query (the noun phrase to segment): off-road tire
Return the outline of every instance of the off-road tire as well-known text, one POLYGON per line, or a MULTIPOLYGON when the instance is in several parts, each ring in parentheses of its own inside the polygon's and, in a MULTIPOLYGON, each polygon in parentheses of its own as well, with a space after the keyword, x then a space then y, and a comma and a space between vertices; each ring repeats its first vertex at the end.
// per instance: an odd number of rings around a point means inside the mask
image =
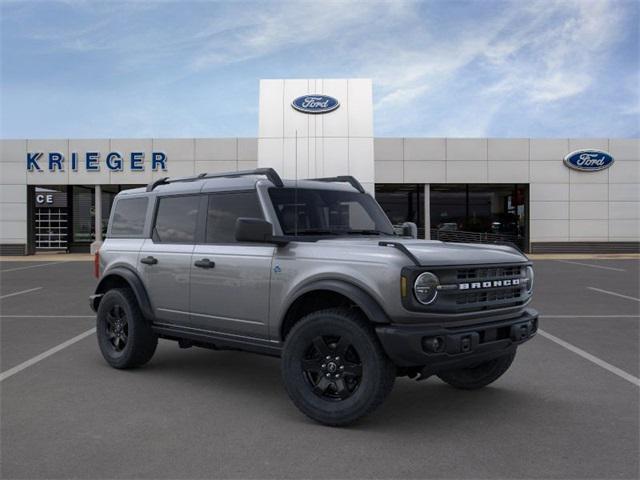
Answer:
POLYGON ((294 404, 308 417, 323 424, 333 426, 344 426, 352 423, 370 413, 383 403, 393 386, 396 375, 395 367, 384 352, 371 326, 363 315, 356 310, 345 308, 333 308, 310 313, 296 323, 286 338, 282 355, 282 374, 286 390, 294 404), (337 392, 339 380, 325 380, 335 383, 329 387, 325 393, 318 393, 318 383, 313 387, 314 379, 321 375, 329 376, 326 369, 320 374, 305 371, 311 349, 313 353, 319 352, 316 341, 320 337, 330 349, 335 348, 334 354, 343 345, 342 341, 348 344, 343 364, 338 361, 338 368, 346 368, 346 370, 333 370, 339 372, 360 371, 360 378, 350 373, 343 373, 341 386, 345 387, 351 383, 352 390, 342 388, 342 394, 337 392), (325 395, 350 395, 346 398, 326 398, 325 395), (359 358, 359 362, 350 362, 359 358), (337 339, 335 343, 330 339, 337 339))
POLYGON ((96 326, 98 343, 103 356, 109 365, 118 369, 125 369, 137 367, 144 365, 152 358, 158 343, 158 337, 154 334, 148 321, 143 317, 134 294, 128 288, 120 288, 107 291, 99 303, 96 326), (114 319, 114 312, 119 312, 121 308, 126 320, 126 328, 122 328, 126 334, 126 342, 123 347, 118 351, 119 342, 116 346, 110 336, 110 319, 114 319))
POLYGON ((454 387, 459 389, 470 390, 478 389, 487 386, 502 376, 510 367, 515 357, 516 351, 515 349, 510 353, 502 356, 485 362, 473 367, 440 372, 437 375, 441 380, 454 387))

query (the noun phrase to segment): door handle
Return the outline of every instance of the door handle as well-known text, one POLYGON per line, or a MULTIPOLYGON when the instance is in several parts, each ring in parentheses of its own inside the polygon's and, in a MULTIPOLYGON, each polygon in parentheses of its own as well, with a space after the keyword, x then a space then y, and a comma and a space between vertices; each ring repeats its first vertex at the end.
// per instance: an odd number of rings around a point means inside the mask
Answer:
POLYGON ((158 261, 155 257, 151 256, 147 256, 147 257, 141 259, 140 262, 147 265, 153 265, 158 263, 158 261))
POLYGON ((215 266, 215 262, 210 261, 208 258, 198 260, 193 263, 196 267, 208 269, 216 267, 215 266))

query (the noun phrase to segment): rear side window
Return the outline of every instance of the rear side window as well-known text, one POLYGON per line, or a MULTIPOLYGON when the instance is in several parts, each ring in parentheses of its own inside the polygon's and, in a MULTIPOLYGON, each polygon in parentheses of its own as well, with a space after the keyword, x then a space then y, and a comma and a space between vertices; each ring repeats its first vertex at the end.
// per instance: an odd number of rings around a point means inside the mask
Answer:
POLYGON ((241 217, 256 218, 264 218, 256 192, 250 192, 224 193, 213 194, 209 195, 206 231, 206 243, 235 243, 235 226, 237 218, 241 217))
POLYGON ((160 198, 157 210, 155 226, 153 232, 153 241, 160 243, 168 243, 187 244, 195 242, 195 235, 200 197, 196 195, 187 196, 165 197, 160 198))
POLYGON ((125 237, 138 237, 143 235, 145 221, 148 202, 148 198, 144 197, 137 197, 139 198, 119 199, 116 203, 113 214, 113 218, 110 232, 110 236, 125 237))

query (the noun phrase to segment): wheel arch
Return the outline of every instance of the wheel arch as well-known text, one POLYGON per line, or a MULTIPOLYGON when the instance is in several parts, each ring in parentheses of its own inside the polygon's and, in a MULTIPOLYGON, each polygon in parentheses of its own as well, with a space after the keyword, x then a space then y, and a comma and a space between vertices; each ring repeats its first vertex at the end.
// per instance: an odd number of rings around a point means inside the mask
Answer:
POLYGON ((137 273, 126 267, 119 266, 108 271, 100 280, 95 290, 95 294, 92 298, 92 306, 96 312, 100 301, 100 300, 107 291, 114 288, 124 288, 128 287, 134 294, 145 319, 150 320, 154 318, 153 310, 147 293, 143 283, 137 273))
POLYGON ((380 324, 390 323, 389 318, 384 310, 374 298, 360 287, 343 280, 327 279, 312 282, 297 290, 288 304, 282 317, 279 330, 280 334, 280 340, 284 340, 295 323, 306 314, 322 309, 338 306, 346 306, 358 308, 370 322, 380 324))

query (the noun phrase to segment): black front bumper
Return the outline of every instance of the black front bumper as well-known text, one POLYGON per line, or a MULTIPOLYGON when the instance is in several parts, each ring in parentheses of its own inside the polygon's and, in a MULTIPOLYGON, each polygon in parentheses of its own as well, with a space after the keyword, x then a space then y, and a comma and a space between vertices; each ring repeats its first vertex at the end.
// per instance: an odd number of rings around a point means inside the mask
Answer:
POLYGON ((438 326, 419 325, 419 326, 394 324, 377 327, 376 332, 388 356, 398 367, 419 367, 426 366, 428 371, 435 372, 474 365, 508 353, 534 336, 538 327, 538 312, 532 309, 525 309, 521 315, 510 319, 449 328, 438 326))

